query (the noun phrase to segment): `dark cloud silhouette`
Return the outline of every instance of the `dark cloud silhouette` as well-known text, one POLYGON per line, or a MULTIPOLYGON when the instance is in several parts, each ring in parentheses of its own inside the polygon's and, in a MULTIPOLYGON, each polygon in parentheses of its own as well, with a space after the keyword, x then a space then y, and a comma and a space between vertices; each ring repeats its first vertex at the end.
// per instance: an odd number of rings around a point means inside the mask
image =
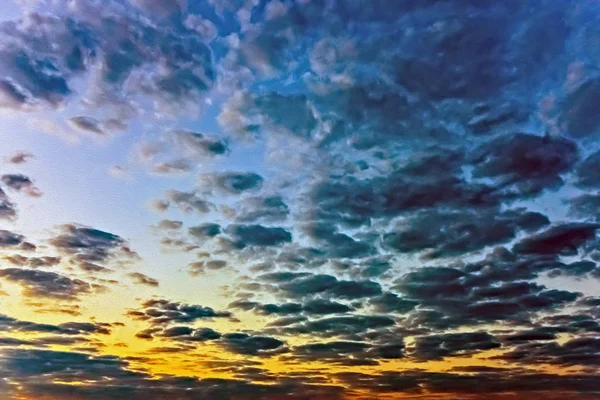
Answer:
POLYGON ((172 132, 176 142, 184 151, 195 155, 212 156, 225 154, 228 150, 228 144, 225 140, 195 132, 182 130, 172 132))
POLYGON ((527 212, 521 210, 499 213, 495 210, 491 212, 451 212, 427 211, 417 214, 406 223, 406 227, 402 226, 394 232, 384 235, 384 243, 401 253, 425 251, 424 257, 433 258, 463 255, 472 251, 480 250, 490 246, 509 241, 514 238, 519 229, 535 230, 549 224, 548 218, 539 213, 527 212))
POLYGON ((245 355, 258 356, 269 356, 281 353, 286 351, 285 343, 272 337, 266 336, 254 336, 243 333, 229 333, 222 336, 222 345, 231 352, 245 355))
POLYGON ((239 206, 239 212, 236 218, 237 221, 245 223, 260 221, 272 221, 272 222, 285 220, 290 212, 289 208, 284 201, 281 196, 270 196, 266 197, 250 197, 243 200, 239 206))
POLYGON ((50 239, 49 242, 60 253, 73 257, 76 261, 104 263, 116 258, 124 260, 136 260, 138 256, 129 246, 127 242, 119 236, 114 234, 89 227, 70 224, 60 226, 60 233, 56 236, 50 239))
POLYGON ((0 230, 0 247, 16 247, 23 243, 25 239, 23 235, 18 234, 11 231, 4 230, 0 230))
POLYGON ((523 239, 515 245, 515 251, 520 253, 529 254, 553 254, 572 255, 577 254, 579 248, 587 242, 595 238, 595 233, 600 225, 588 223, 580 223, 582 224, 573 223, 553 227, 542 233, 523 239))
MULTIPOLYGON (((266 398, 285 396, 293 399, 304 400, 315 398, 330 400, 338 400, 342 398, 342 388, 338 386, 312 384, 292 381, 273 385, 259 385, 232 379, 202 379, 167 376, 155 380, 146 371, 134 371, 130 362, 124 359, 112 356, 95 356, 79 352, 13 348, 4 350, 3 374, 22 385, 20 392, 32 397, 51 396, 58 398, 79 398, 94 397, 104 400, 119 398, 127 398, 136 400, 146 399, 177 398, 186 399, 204 398, 239 399, 266 398), (100 379, 110 379, 115 385, 106 386, 100 379), (85 381, 82 385, 59 384, 55 381, 71 383, 85 381)), ((14 389, 9 385, 4 393, 12 396, 14 389)))
POLYGON ((4 191, 0 187, 0 218, 7 220, 13 220, 17 217, 16 207, 14 203, 10 201, 10 200, 4 191))
POLYGON ((0 277, 10 282, 16 283, 23 288, 22 295, 26 297, 35 298, 43 298, 68 301, 74 301, 79 300, 81 296, 88 295, 97 292, 101 292, 106 290, 105 286, 93 283, 89 283, 79 279, 72 278, 53 272, 28 269, 12 268, 0 269, 0 277))
POLYGON ((292 240, 292 236, 290 232, 280 227, 268 227, 260 225, 239 225, 235 224, 227 227, 226 231, 231 235, 237 246, 241 248, 248 246, 274 246, 293 241, 292 240))
POLYGON ((544 364, 569 365, 599 365, 600 361, 600 340, 592 337, 580 337, 569 340, 562 344, 556 342, 532 343, 519 344, 512 350, 493 358, 496 359, 521 364, 544 364))
POLYGON ((69 121, 72 126, 79 130, 96 134, 101 135, 105 133, 101 125, 101 122, 96 119, 92 117, 84 116, 78 116, 70 119, 69 121))
POLYGON ((302 313, 318 315, 333 314, 339 314, 348 312, 352 310, 351 306, 334 301, 323 299, 312 299, 303 304, 297 303, 269 304, 261 304, 256 302, 246 301, 237 301, 230 303, 229 307, 247 311, 252 310, 259 313, 267 315, 290 315, 302 313))
POLYGON ((255 191, 261 188, 263 183, 263 178, 258 174, 251 172, 221 172, 217 173, 205 174, 200 176, 200 186, 204 189, 210 191, 215 190, 221 193, 237 194, 249 191, 255 191))
POLYGON ((99 334, 108 335, 111 331, 111 325, 104 323, 76 322, 68 322, 56 325, 50 324, 42 324, 29 321, 25 321, 4 315, 0 315, 0 330, 7 332, 26 332, 45 333, 59 335, 80 335, 99 334))
POLYGON ((199 225, 195 226, 188 229, 189 234, 194 237, 200 239, 204 239, 216 236, 221 233, 221 227, 219 224, 211 223, 206 223, 199 225))
MULTIPOLYGON (((335 276, 323 274, 315 275, 295 274, 287 275, 281 275, 282 282, 278 287, 292 297, 302 297, 320 293, 346 299, 355 299, 374 296, 381 294, 381 287, 379 283, 372 281, 352 281, 338 280, 335 276)), ((268 275, 260 277, 269 280, 277 277, 277 275, 268 275)))
POLYGON ((40 197, 42 193, 34 184, 32 180, 26 176, 21 174, 6 174, 1 176, 0 180, 8 187, 14 190, 22 192, 32 197, 40 197))
POLYGON ((505 136, 495 139, 484 145, 478 150, 482 154, 474 154, 475 167, 474 172, 474 177, 490 177, 502 179, 501 186, 502 190, 509 192, 508 196, 524 197, 537 194, 546 188, 555 187, 562 183, 560 175, 570 170, 577 160, 577 148, 574 142, 564 138, 558 138, 547 136, 543 137, 525 134, 519 134, 512 136, 505 136))
POLYGON ((274 327, 265 331, 280 334, 292 335, 303 334, 321 337, 339 337, 352 338, 356 335, 362 334, 371 330, 377 330, 383 328, 393 327, 396 323, 394 319, 388 316, 380 315, 346 315, 342 316, 328 317, 315 320, 302 321, 281 327, 274 327))
POLYGON ((190 323, 200 319, 221 318, 227 318, 231 317, 231 313, 227 312, 216 311, 209 307, 203 307, 199 305, 193 305, 161 299, 157 300, 153 299, 142 302, 142 310, 132 310, 127 313, 132 318, 148 322, 154 325, 160 325, 172 323, 190 323))
POLYGON ((423 361, 441 359, 447 356, 458 355, 465 356, 473 354, 474 352, 498 348, 502 345, 494 340, 493 336, 485 332, 474 332, 470 333, 464 333, 424 336, 416 338, 414 350, 412 356, 423 361))

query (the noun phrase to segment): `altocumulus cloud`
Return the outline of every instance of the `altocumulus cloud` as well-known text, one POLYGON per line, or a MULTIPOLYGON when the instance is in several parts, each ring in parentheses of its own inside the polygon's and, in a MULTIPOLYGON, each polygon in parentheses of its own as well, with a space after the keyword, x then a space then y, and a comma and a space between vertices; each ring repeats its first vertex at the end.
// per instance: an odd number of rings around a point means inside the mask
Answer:
MULTIPOLYGON (((600 145, 600 46, 600 6, 594 2, 540 0, 531 2, 337 0, 331 1, 261 1, 76 0, 27 4, 18 18, 0 23, 0 106, 12 115, 43 116, 47 130, 68 129, 103 142, 110 150, 89 142, 68 151, 90 152, 88 168, 93 172, 100 154, 132 175, 131 181, 105 186, 71 201, 95 200, 90 206, 118 198, 132 220, 114 221, 109 213, 88 218, 110 226, 130 225, 117 233, 66 221, 56 227, 30 226, 32 218, 58 188, 39 167, 55 154, 53 146, 10 147, 0 179, 0 279, 6 296, 20 289, 24 308, 76 319, 44 324, 8 312, 0 317, 0 391, 11 398, 86 399, 236 399, 498 398, 594 399, 600 395, 600 294, 594 287, 600 277, 600 145), (109 289, 121 294, 143 289, 145 297, 113 311, 123 322, 99 323, 88 299, 109 289), (147 203, 162 216, 150 216, 150 234, 144 237, 135 207, 147 203), (122 326, 135 329, 130 348, 121 342, 122 358, 109 354, 122 326), (156 374, 166 371, 184 371, 187 376, 156 374), (165 353, 176 368, 164 369, 165 353), (136 346, 141 339, 154 348, 136 346)), ((71 204, 59 204, 70 217, 71 204)))

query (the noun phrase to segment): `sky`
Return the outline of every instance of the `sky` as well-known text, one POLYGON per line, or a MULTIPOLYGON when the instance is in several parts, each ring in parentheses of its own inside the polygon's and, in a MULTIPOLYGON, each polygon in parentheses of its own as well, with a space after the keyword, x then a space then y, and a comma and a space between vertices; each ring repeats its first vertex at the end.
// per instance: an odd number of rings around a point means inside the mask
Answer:
POLYGON ((460 1, 423 0, 0 0, 0 399, 15 400, 260 400, 432 400, 598 399, 600 395, 600 2, 593 0, 460 1))

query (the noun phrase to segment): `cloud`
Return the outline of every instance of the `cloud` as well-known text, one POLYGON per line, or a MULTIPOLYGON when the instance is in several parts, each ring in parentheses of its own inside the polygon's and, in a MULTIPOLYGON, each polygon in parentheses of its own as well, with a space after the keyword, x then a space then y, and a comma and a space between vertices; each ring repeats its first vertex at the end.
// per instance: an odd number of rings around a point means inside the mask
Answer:
POLYGON ((201 319, 224 318, 230 318, 233 314, 223 311, 216 311, 209 307, 169 301, 160 299, 162 300, 149 300, 142 302, 142 310, 131 310, 126 314, 135 319, 148 322, 153 325, 163 325, 171 323, 190 323, 201 319))
POLYGON ((14 203, 12 203, 4 191, 0 187, 0 218, 8 220, 13 220, 17 217, 16 207, 14 203))
POLYGON ((314 299, 302 304, 298 303, 268 304, 261 304, 254 302, 235 301, 228 306, 231 307, 243 310, 253 310, 261 314, 268 315, 292 315, 301 313, 305 313, 311 315, 342 314, 353 310, 348 305, 337 302, 324 299, 314 299))
POLYGON ((359 335, 364 334, 370 331, 375 331, 380 329, 393 327, 396 323, 394 319, 388 316, 382 315, 346 315, 342 316, 327 317, 315 320, 306 321, 302 321, 281 327, 276 326, 265 331, 279 334, 294 335, 302 334, 320 337, 340 337, 352 339, 359 335))
POLYGON ((571 223, 552 227, 546 231, 539 234, 525 238, 515 245, 515 251, 519 253, 528 254, 552 254, 575 255, 581 246, 595 238, 595 233, 600 225, 588 223, 571 223))
POLYGON ((4 230, 0 230, 0 248, 5 247, 16 247, 20 245, 24 242, 25 238, 24 236, 10 231, 4 230))
POLYGON ((12 268, 0 269, 0 277, 10 282, 18 284, 23 288, 22 295, 29 298, 42 298, 69 301, 78 301, 82 296, 104 291, 108 288, 98 284, 89 283, 79 279, 70 278, 66 276, 53 272, 28 269, 12 268))
POLYGON ((492 358, 521 364, 546 364, 565 365, 569 366, 574 365, 600 365, 600 340, 592 337, 580 337, 569 340, 562 344, 556 342, 536 343, 526 343, 517 345, 514 349, 492 358))
POLYGON ((214 223, 204 223, 199 225, 188 228, 188 233, 195 238, 203 240, 209 238, 217 236, 221 233, 221 225, 214 223))
POLYGON ((259 190, 262 186, 263 182, 263 178, 258 174, 251 172, 217 172, 213 173, 208 173, 204 174, 199 177, 199 186, 208 192, 215 191, 222 194, 238 194, 244 192, 259 190))
POLYGON ((8 187, 14 190, 22 192, 32 197, 40 197, 42 193, 34 184, 32 180, 24 175, 20 174, 6 174, 1 176, 0 180, 8 187))
POLYGON ((158 287, 159 285, 159 281, 144 274, 137 272, 133 272, 128 274, 128 275, 132 280, 135 283, 140 285, 144 285, 152 287, 158 287))
POLYGON ((74 117, 69 120, 69 123, 75 128, 79 130, 84 132, 93 133, 99 135, 104 135, 105 133, 102 127, 101 122, 96 119, 92 117, 84 116, 77 116, 79 117, 74 117))
MULTIPOLYGON (((318 398, 328 400, 341 400, 343 390, 340 386, 309 384, 293 381, 271 385, 260 385, 233 379, 203 379, 166 376, 156 379, 144 371, 136 371, 128 360, 113 356, 96 356, 74 351, 62 351, 10 348, 3 351, 3 374, 21 385, 20 394, 24 393, 31 397, 50 396, 58 398, 80 398, 95 397, 101 400, 120 398, 128 398, 133 400, 170 398, 175 397, 187 400, 198 398, 212 398, 244 400, 255 398, 269 398, 284 396, 297 400, 306 400, 310 398, 318 398), (110 379, 114 384, 107 387, 101 379, 110 379), (70 383, 80 382, 76 387, 70 383), (59 385, 58 381, 67 383, 59 385)), ((9 385, 4 393, 13 394, 15 389, 9 385)))
POLYGON ((111 325, 104 323, 76 322, 67 322, 56 325, 50 324, 42 324, 29 321, 25 321, 4 315, 0 315, 0 330, 8 332, 22 332, 49 333, 59 335, 84 335, 97 334, 108 335, 111 331, 111 325))
POLYGON ((157 228, 167 230, 177 230, 181 229, 183 225, 182 221, 171 220, 163 219, 157 224, 157 228))
POLYGON ((222 346, 233 353, 255 356, 271 356, 286 351, 285 343, 272 337, 264 336, 254 336, 243 333, 229 333, 222 336, 222 346))
POLYGON ((292 241, 292 237, 291 233, 280 227, 267 227, 260 225, 239 225, 235 224, 227 227, 226 231, 231 235, 237 246, 241 248, 248 246, 276 246, 284 243, 288 243, 292 241))
POLYGON ((172 204, 185 213, 190 213, 195 212, 203 214, 210 212, 213 207, 212 203, 198 196, 197 192, 184 192, 176 190, 170 190, 165 193, 166 200, 161 200, 154 204, 154 208, 158 211, 163 212, 167 210, 172 204))
MULTIPOLYGON (((209 282, 230 303, 224 310, 162 298, 158 281, 139 272, 124 271, 124 278, 157 294, 126 313, 139 326, 136 340, 152 340, 155 347, 127 359, 104 355, 114 347, 101 348, 100 329, 113 329, 95 322, 43 324, 7 318, 6 326, 20 336, 0 338, 3 349, 0 391, 10 397, 83 399, 90 398, 324 399, 398 397, 466 399, 524 397, 559 399, 598 397, 599 306, 593 283, 600 278, 597 232, 600 220, 598 118, 598 6, 545 1, 535 11, 520 3, 361 0, 264 2, 237 0, 184 1, 110 0, 99 2, 72 0, 66 8, 57 2, 29 3, 18 20, 0 23, 0 106, 12 113, 44 111, 80 132, 96 135, 131 129, 123 144, 138 143, 135 158, 151 173, 135 182, 160 191, 151 206, 166 217, 150 227, 159 240, 164 257, 179 257, 185 272, 209 282), (197 361, 210 379, 159 374, 166 354, 188 369, 192 353, 203 353, 197 361), (186 174, 167 192, 156 175, 186 174), (45 329, 76 333, 48 333, 45 342, 30 338, 45 329), (235 281, 218 282, 235 267, 235 281), (391 359, 401 359, 402 368, 391 371, 391 359), (50 351, 51 345, 68 346, 72 351, 50 351), (430 369, 441 360, 451 369, 430 369), (224 331, 222 326, 236 322, 236 331, 224 331)), ((3 267, 0 280, 22 287, 26 305, 36 313, 79 313, 88 318, 95 310, 62 306, 121 283, 103 275, 140 259, 123 237, 91 227, 70 224, 59 227, 51 239, 34 244, 26 240, 37 235, 19 227, 0 231, 3 267)), ((19 223, 12 195, 36 193, 33 181, 27 175, 7 174, 0 177, 0 219, 19 223)), ((30 158, 25 152, 13 155, 14 165, 30 158)))
POLYGON ((223 155, 228 151, 228 144, 226 140, 196 132, 183 130, 178 130, 171 133, 174 137, 177 144, 181 149, 183 151, 192 155, 210 156, 223 155))
POLYGON ((118 235, 85 226, 70 224, 59 226, 60 233, 48 241, 60 253, 71 257, 78 262, 105 263, 115 259, 127 262, 128 261, 136 260, 140 257, 131 249, 126 241, 118 235))
MULTIPOLYGON (((335 297, 350 299, 355 299, 380 295, 381 293, 381 287, 379 283, 372 281, 351 281, 339 280, 335 277, 331 275, 321 274, 316 275, 306 274, 301 274, 293 275, 285 276, 279 286, 280 289, 292 297, 302 297, 317 294, 328 294, 335 297)), ((272 275, 263 275, 262 278, 271 279, 272 275)))
POLYGON ((23 164, 34 158, 35 158, 33 154, 29 152, 25 151, 18 151, 7 157, 7 161, 10 163, 15 164, 23 164))
POLYGON ((209 270, 220 270, 224 268, 228 265, 227 261, 221 260, 208 260, 204 261, 199 261, 193 262, 189 264, 189 272, 192 276, 196 276, 204 274, 209 270))
POLYGON ((273 222, 282 221, 286 219, 290 213, 289 207, 285 203, 282 197, 275 195, 277 196, 257 197, 249 197, 243 200, 236 208, 238 210, 238 214, 236 220, 241 223, 252 223, 258 221, 266 221, 273 222))
POLYGON ((215 75, 212 52, 200 38, 182 24, 172 31, 173 25, 166 26, 154 24, 145 13, 153 14, 163 7, 156 7, 154 2, 143 2, 142 12, 128 3, 110 2, 101 7, 91 4, 77 3, 76 7, 68 8, 51 7, 43 13, 31 10, 26 12, 23 18, 16 22, 8 21, 4 23, 2 41, 7 44, 2 48, 3 62, 0 67, 5 75, 0 88, 3 106, 27 110, 43 107, 57 107, 66 102, 73 94, 74 79, 82 76, 91 80, 97 87, 89 100, 102 106, 112 102, 115 109, 130 104, 121 98, 150 96, 167 108, 177 103, 180 107, 201 99, 214 83, 215 75), (118 30, 114 26, 129 26, 130 30, 118 30), (156 40, 151 40, 141 32, 149 33, 156 40), (92 71, 102 72, 91 79, 92 71), (112 35, 118 35, 115 41, 107 39, 112 35), (51 33, 42 40, 43 32, 51 33))
POLYGON ((459 256, 491 246, 510 241, 514 238, 519 230, 536 230, 550 223, 547 217, 539 213, 509 210, 502 213, 494 212, 441 212, 437 211, 424 211, 404 221, 394 232, 386 234, 383 239, 384 243, 401 253, 424 252, 423 258, 433 258, 459 256))
POLYGON ((474 352, 499 348, 501 344, 494 340, 493 336, 486 332, 471 332, 467 333, 436 335, 417 337, 415 343, 412 355, 418 359, 424 361, 442 359, 447 356, 453 356, 457 355, 466 356, 473 354, 474 352))
POLYGON ((21 266, 27 266, 31 268, 50 267, 58 265, 61 261, 60 257, 47 256, 35 257, 29 257, 18 254, 14 254, 3 257, 4 259, 14 265, 21 266))

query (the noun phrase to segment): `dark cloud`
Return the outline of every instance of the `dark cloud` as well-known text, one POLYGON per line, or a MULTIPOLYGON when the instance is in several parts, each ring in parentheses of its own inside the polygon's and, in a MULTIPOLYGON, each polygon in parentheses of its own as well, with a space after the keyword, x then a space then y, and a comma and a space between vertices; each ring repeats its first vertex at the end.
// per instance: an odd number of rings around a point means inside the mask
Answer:
POLYGON ((287 351, 285 343, 275 338, 267 336, 254 336, 243 333, 229 333, 222 336, 222 346, 231 352, 244 355, 259 356, 270 356, 287 351))
POLYGON ((583 137, 595 133, 600 125, 600 121, 593 111, 595 103, 600 99, 600 80, 596 77, 583 81, 575 90, 566 97, 562 110, 561 119, 564 124, 564 128, 567 133, 575 137, 583 137))
POLYGON ((125 261, 138 259, 138 255, 132 250, 124 239, 117 235, 89 227, 70 224, 60 226, 60 233, 48 241, 60 253, 73 257, 76 261, 96 263, 104 263, 116 258, 125 261))
POLYGON ((292 241, 292 236, 290 232, 280 227, 268 227, 260 225, 241 225, 235 224, 227 227, 226 232, 230 234, 238 247, 243 248, 247 246, 275 246, 292 241))
POLYGON ((199 239, 204 239, 216 236, 221 233, 221 227, 219 224, 211 223, 206 223, 199 225, 195 226, 188 229, 188 233, 192 236, 199 239))
POLYGON ((508 362, 522 364, 546 364, 565 365, 569 366, 574 365, 600 365, 600 339, 593 337, 581 337, 572 339, 560 344, 558 342, 530 343, 519 344, 512 350, 492 358, 508 362))
POLYGON ((16 247, 23 243, 25 239, 23 235, 18 234, 11 231, 4 230, 0 230, 0 247, 16 247))
POLYGON ((6 186, 14 190, 22 192, 32 197, 40 197, 42 193, 34 184, 32 180, 26 176, 21 174, 4 174, 0 179, 6 186))
POLYGON ((205 174, 200 177, 200 186, 206 190, 210 191, 215 190, 221 193, 239 194, 240 193, 250 191, 255 191, 261 188, 263 183, 263 178, 258 174, 250 172, 221 172, 217 173, 205 174))
MULTIPOLYGON (((291 381, 270 385, 260 385, 232 379, 201 379, 185 377, 164 376, 155 380, 148 372, 135 370, 128 360, 112 356, 95 356, 78 352, 10 348, 3 350, 3 375, 20 384, 19 395, 24 394, 35 399, 44 396, 64 399, 71 398, 96 398, 102 400, 125 398, 136 400, 155 400, 167 398, 178 398, 184 400, 207 398, 246 400, 257 398, 275 398, 283 396, 296 400, 307 400, 317 398, 327 400, 338 400, 342 398, 343 388, 336 386, 311 384, 291 381), (108 386, 102 380, 110 379, 113 384, 108 386), (70 383, 81 383, 75 386, 70 383)), ((9 385, 4 393, 11 396, 17 392, 9 385)), ((258 340, 247 348, 259 343, 258 340)), ((265 341, 262 345, 270 344, 265 341)))
POLYGON ((69 277, 53 272, 28 269, 9 268, 0 269, 0 277, 10 282, 16 283, 23 288, 22 295, 26 297, 35 298, 43 298, 68 301, 77 301, 82 296, 106 290, 104 286, 69 277))
POLYGON ((392 327, 396 324, 395 320, 389 316, 379 315, 346 315, 342 316, 329 317, 316 320, 302 321, 282 327, 277 327, 271 328, 267 331, 279 334, 294 335, 302 334, 323 337, 343 337, 351 339, 358 335, 363 334, 369 331, 392 327))
POLYGON ((216 311, 209 307, 205 307, 198 305, 193 305, 177 302, 173 302, 161 299, 157 300, 152 299, 142 303, 142 309, 129 311, 127 314, 135 319, 149 322, 154 325, 160 325, 172 323, 190 323, 200 319, 221 318, 228 318, 232 316, 229 312, 216 311))
MULTIPOLYGON (((598 397, 599 307, 597 299, 571 290, 594 291, 589 279, 600 278, 597 232, 600 212, 597 134, 599 130, 598 9, 594 4, 543 0, 534 7, 526 2, 341 0, 337 1, 222 1, 110 0, 99 2, 72 0, 66 8, 57 2, 29 3, 19 20, 0 23, 0 107, 22 110, 69 108, 72 104, 95 112, 67 120, 77 130, 99 135, 127 127, 127 120, 143 116, 143 127, 170 127, 138 154, 155 174, 201 173, 193 186, 165 192, 152 206, 159 212, 181 211, 200 218, 190 224, 168 219, 157 223, 161 244, 169 250, 186 252, 190 275, 234 266, 240 275, 220 288, 233 300, 227 308, 252 312, 252 331, 222 332, 196 325, 219 318, 236 321, 230 311, 153 298, 127 314, 146 325, 136 338, 155 341, 159 347, 129 359, 101 355, 95 335, 108 326, 85 322, 48 325, 5 319, 9 331, 40 334, 45 329, 71 331, 46 338, 45 345, 79 346, 81 352, 36 351, 17 346, 43 346, 32 339, 1 337, 0 390, 6 397, 78 399, 324 399, 397 397, 481 399, 535 398, 562 399, 598 397), (144 365, 159 365, 167 353, 192 371, 191 353, 205 346, 223 351, 222 360, 208 360, 212 350, 196 360, 209 376, 231 376, 236 379, 158 375, 142 370, 144 365), (179 129, 197 119, 196 109, 207 103, 206 118, 218 116, 215 134, 179 129), (426 362, 443 360, 450 369, 456 356, 462 365, 444 372, 428 372, 426 362), (386 372, 387 359, 404 359, 400 370, 386 372), (286 371, 254 358, 272 356, 286 371), (571 206, 569 215, 554 207, 561 204, 571 206), (233 142, 234 138, 253 142, 247 147, 233 142), (507 365, 504 369, 466 364, 507 365), (220 157, 231 152, 238 160, 220 157)), ((1 280, 21 286, 28 305, 38 312, 60 312, 61 306, 49 306, 42 301, 77 300, 118 282, 100 278, 112 265, 138 260, 125 238, 89 227, 66 225, 49 241, 51 253, 11 231, 0 231, 3 259, 16 267, 0 269, 1 280), (88 282, 53 271, 59 268, 80 273, 88 282)), ((35 187, 26 175, 12 174, 1 177, 0 219, 16 220, 16 207, 2 190, 26 191, 35 187)), ((150 291, 159 282, 136 271, 123 274, 150 291)))
POLYGON ((424 252, 424 257, 429 258, 460 256, 470 252, 480 250, 490 246, 509 241, 514 238, 519 229, 536 230, 550 223, 547 217, 542 214, 520 210, 499 213, 495 210, 491 212, 450 212, 426 211, 419 213, 412 217, 393 232, 385 235, 383 240, 385 244, 402 253, 419 252, 424 252))
POLYGON ((8 332, 27 332, 44 333, 60 335, 80 335, 99 334, 108 335, 111 331, 111 325, 104 323, 76 322, 68 322, 56 325, 50 324, 43 324, 27 321, 19 320, 15 318, 4 315, 0 315, 0 330, 8 332))
POLYGON ((600 196, 597 194, 583 194, 576 197, 571 200, 569 211, 570 216, 577 218, 581 218, 587 220, 600 221, 600 196))
MULTIPOLYGON (((382 291, 379 283, 367 280, 361 281, 354 281, 338 280, 335 276, 323 274, 306 276, 301 274, 287 276, 278 287, 292 297, 302 297, 320 293, 346 299, 355 299, 380 295, 382 291)), ((262 275, 262 278, 271 279, 271 275, 262 275)))
POLYGON ((457 355, 468 356, 475 352, 499 348, 501 344, 494 340, 493 336, 486 332, 474 332, 470 333, 463 333, 436 335, 417 337, 415 341, 414 350, 411 355, 422 361, 443 359, 444 357, 457 355))
POLYGON ((261 304, 256 302, 246 301, 237 301, 230 303, 229 307, 235 308, 248 311, 253 310, 259 313, 267 315, 290 315, 302 313, 318 315, 333 314, 339 314, 348 312, 353 310, 348 305, 333 301, 324 299, 312 299, 303 304, 297 303, 269 304, 261 304))
POLYGON ((367 356, 366 352, 370 346, 364 342, 341 341, 334 341, 323 343, 314 343, 298 346, 294 348, 294 356, 300 359, 334 363, 344 365, 370 365, 370 360, 367 356))
POLYGON ((100 135, 102 135, 105 133, 102 126, 100 121, 92 117, 84 116, 77 116, 79 117, 74 117, 69 120, 70 124, 77 129, 81 131, 88 132, 100 135))
POLYGON ((549 373, 537 373, 525 371, 513 371, 500 368, 488 368, 484 367, 468 369, 466 375, 459 370, 455 373, 428 372, 421 370, 411 370, 403 372, 387 371, 377 374, 368 374, 353 372, 338 373, 338 377, 346 384, 356 389, 360 389, 378 393, 403 393, 419 395, 428 395, 432 393, 437 393, 441 396, 453 396, 459 398, 470 398, 474 399, 493 396, 505 399, 507 394, 512 393, 517 389, 519 393, 538 394, 543 393, 544 397, 550 399, 572 398, 592 399, 599 390, 595 375, 581 374, 560 375, 549 373))
POLYGON ((378 297, 374 297, 369 300, 369 304, 372 305, 377 312, 390 313, 396 312, 399 313, 406 313, 411 311, 419 304, 417 301, 405 299, 400 297, 393 293, 384 293, 378 297))
POLYGON ((238 207, 239 211, 236 220, 240 222, 245 223, 260 221, 268 221, 273 222, 285 220, 288 216, 290 212, 289 208, 285 203, 281 196, 269 196, 267 197, 250 197, 243 200, 238 207))
POLYGON ((537 235, 531 236, 524 239, 517 243, 514 248, 516 252, 526 254, 551 254, 576 255, 580 247, 591 240, 595 238, 595 234, 600 225, 588 223, 572 223, 553 227, 537 235))
POLYGON ((330 224, 324 223, 319 223, 315 224, 310 224, 305 227, 305 231, 309 237, 319 242, 325 243, 327 252, 330 256, 338 258, 359 258, 368 256, 373 254, 375 250, 372 245, 366 242, 358 241, 345 234, 337 232, 336 228, 330 224))
POLYGON ((576 172, 578 180, 577 183, 579 186, 589 188, 596 188, 600 187, 600 176, 597 171, 600 166, 600 152, 595 152, 586 158, 578 167, 576 172))
POLYGON ((543 137, 525 134, 517 134, 512 136, 504 136, 494 139, 480 148, 474 155, 474 177, 488 177, 501 179, 500 184, 501 189, 509 192, 508 196, 516 196, 520 197, 534 195, 547 188, 554 187, 563 184, 560 175, 570 170, 577 160, 577 148, 575 143, 565 138, 547 136, 543 137))
POLYGON ((4 191, 0 187, 0 218, 8 220, 13 220, 17 217, 16 207, 14 203, 10 201, 10 200, 4 191))
POLYGON ((181 130, 172 132, 176 142, 184 152, 187 152, 193 155, 212 156, 225 154, 228 150, 228 141, 196 132, 181 130))

